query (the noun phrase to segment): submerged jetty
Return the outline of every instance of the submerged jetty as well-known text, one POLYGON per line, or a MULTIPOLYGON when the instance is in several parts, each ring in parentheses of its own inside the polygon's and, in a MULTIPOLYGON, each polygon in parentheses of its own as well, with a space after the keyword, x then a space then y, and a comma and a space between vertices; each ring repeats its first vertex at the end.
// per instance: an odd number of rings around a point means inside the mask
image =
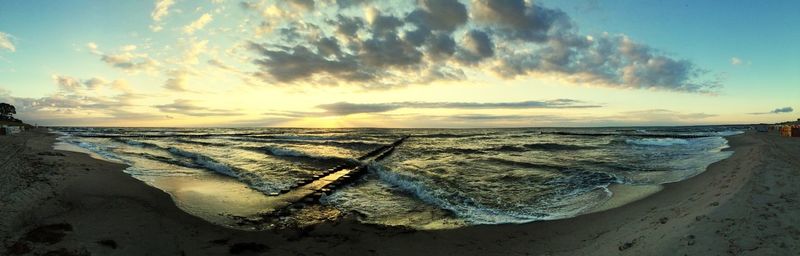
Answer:
POLYGON ((269 194, 273 197, 274 201, 264 213, 262 217, 267 217, 285 215, 288 209, 302 207, 308 204, 318 203, 320 198, 325 195, 330 194, 335 190, 343 187, 357 180, 367 173, 368 169, 368 165, 374 161, 379 161, 387 157, 410 136, 404 136, 390 144, 380 147, 358 158, 358 162, 345 163, 323 171, 294 185, 290 188, 277 193, 269 194))

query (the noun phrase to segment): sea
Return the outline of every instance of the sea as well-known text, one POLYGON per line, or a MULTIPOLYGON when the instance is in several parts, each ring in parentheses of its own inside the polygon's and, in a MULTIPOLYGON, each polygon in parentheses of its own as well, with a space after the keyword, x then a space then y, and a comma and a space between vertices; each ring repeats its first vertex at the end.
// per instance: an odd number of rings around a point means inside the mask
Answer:
POLYGON ((320 199, 321 204, 347 213, 357 213, 361 222, 422 228, 445 221, 459 225, 517 223, 568 218, 590 212, 616 196, 610 186, 652 186, 681 181, 701 173, 711 164, 729 157, 733 152, 722 150, 729 146, 725 137, 741 133, 736 127, 702 126, 696 127, 537 128, 481 129, 387 129, 365 128, 346 129, 264 128, 118 128, 56 127, 51 129, 62 135, 61 142, 82 148, 104 159, 129 164, 125 172, 144 181, 162 177, 195 177, 220 176, 264 195, 279 193, 323 170, 343 164, 360 162, 359 157, 375 149, 389 144, 404 136, 410 136, 387 157, 368 163, 368 173, 355 182, 327 193, 320 199))

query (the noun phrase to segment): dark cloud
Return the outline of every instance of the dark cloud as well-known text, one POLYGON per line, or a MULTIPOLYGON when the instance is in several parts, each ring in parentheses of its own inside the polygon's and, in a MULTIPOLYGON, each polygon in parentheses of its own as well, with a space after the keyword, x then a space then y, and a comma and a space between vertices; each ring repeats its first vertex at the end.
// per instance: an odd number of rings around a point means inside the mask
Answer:
MULTIPOLYGON (((708 71, 698 67, 689 60, 672 57, 658 50, 632 40, 623 35, 601 34, 592 36, 579 33, 571 18, 563 11, 522 0, 506 0, 502 1, 474 0, 469 7, 456 0, 421 0, 409 9, 374 4, 367 8, 366 18, 348 11, 336 11, 335 16, 323 17, 324 23, 318 24, 311 20, 289 21, 268 20, 277 26, 276 35, 262 43, 250 43, 249 48, 257 54, 254 62, 259 70, 253 75, 268 82, 289 83, 300 81, 321 85, 357 84, 367 88, 385 88, 443 80, 464 79, 465 69, 488 70, 502 78, 511 79, 522 77, 553 77, 573 83, 623 88, 650 89, 702 93, 714 93, 720 86, 720 80, 709 77, 708 71)), ((346 6, 359 1, 338 1, 340 9, 346 6)))
POLYGON ((372 67, 405 67, 412 66, 419 63, 422 59, 423 53, 418 49, 412 45, 394 35, 387 35, 382 38, 376 38, 370 39, 364 42, 362 50, 359 57, 365 66, 372 67))
POLYGON ((769 114, 773 114, 790 113, 794 111, 795 110, 791 107, 784 107, 782 108, 778 108, 768 112, 763 112, 749 113, 755 115, 769 114))
POLYGON ((523 109, 546 108, 595 108, 601 106, 595 105, 589 105, 577 100, 565 99, 556 99, 558 100, 542 101, 504 102, 496 103, 457 102, 403 102, 381 103, 355 103, 341 102, 329 104, 323 104, 316 107, 325 110, 324 115, 346 115, 362 113, 371 113, 386 112, 403 108, 423 108, 427 109, 438 108, 465 109, 523 109))
POLYGON ((341 35, 348 37, 354 37, 358 32, 360 30, 365 26, 364 20, 359 17, 349 17, 341 15, 337 15, 336 20, 328 20, 327 23, 336 27, 336 31, 341 35))
POLYGON ((379 14, 371 21, 371 29, 373 34, 379 36, 384 36, 388 35, 395 34, 398 28, 404 25, 404 22, 395 16, 379 14))
POLYGON ((226 116, 239 115, 241 114, 233 110, 217 109, 201 106, 190 100, 176 99, 173 103, 169 104, 159 105, 152 106, 163 112, 168 113, 172 113, 185 115, 192 116, 226 116))
POLYGON ((519 39, 536 42, 543 42, 549 39, 555 31, 572 29, 571 21, 568 15, 562 11, 557 9, 550 9, 534 4, 527 4, 522 0, 505 0, 501 1, 483 0, 473 1, 472 11, 478 23, 482 23, 493 25, 500 34, 513 39, 519 39))
POLYGON ((413 11, 407 15, 406 20, 415 24, 420 27, 428 28, 434 30, 452 31, 467 23, 468 17, 466 6, 456 0, 420 0, 420 8, 413 11))
POLYGON ((318 50, 319 54, 325 57, 340 56, 342 52, 339 44, 338 40, 332 37, 327 37, 325 38, 320 38, 315 44, 318 50))
POLYGON ((462 46, 459 54, 459 58, 461 61, 471 63, 480 61, 486 58, 492 57, 494 54, 494 45, 489 35, 482 31, 476 30, 471 30, 466 34, 462 40, 462 46))
POLYGON ((359 69, 357 62, 352 55, 341 56, 339 59, 328 59, 321 55, 304 46, 296 46, 290 49, 270 49, 263 45, 253 43, 249 43, 248 47, 252 50, 260 52, 264 58, 253 62, 262 68, 256 75, 263 78, 271 77, 280 82, 291 82, 299 79, 308 78, 316 74, 325 74, 330 75, 348 80, 358 81, 371 79, 371 75, 359 69))
POLYGON ((456 44, 453 38, 446 34, 438 34, 431 38, 428 52, 432 57, 437 59, 442 58, 446 58, 452 56, 455 52, 456 48, 456 44))
POLYGON ((363 104, 352 103, 342 102, 327 104, 318 105, 317 107, 326 111, 325 114, 330 115, 346 115, 362 113, 374 113, 391 111, 402 107, 397 104, 391 103, 363 104))

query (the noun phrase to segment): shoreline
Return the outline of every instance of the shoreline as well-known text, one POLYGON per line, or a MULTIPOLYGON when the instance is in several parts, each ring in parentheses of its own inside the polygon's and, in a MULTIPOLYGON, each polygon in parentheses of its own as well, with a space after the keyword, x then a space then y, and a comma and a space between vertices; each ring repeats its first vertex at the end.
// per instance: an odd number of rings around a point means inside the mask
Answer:
MULTIPOLYGON (((168 194, 177 206, 188 213, 224 227, 243 230, 266 230, 288 226, 299 226, 316 225, 329 220, 341 217, 345 214, 335 207, 324 205, 315 205, 316 209, 322 209, 324 213, 304 210, 292 212, 292 216, 305 222, 284 222, 276 221, 276 217, 265 217, 265 209, 274 208, 275 198, 245 184, 240 180, 220 173, 194 170, 186 175, 152 175, 128 165, 124 172, 137 179, 168 194)), ((553 218, 547 218, 522 222, 493 223, 496 224, 523 224, 533 222, 566 219, 592 213, 610 210, 645 198, 664 189, 662 184, 637 184, 613 183, 603 188, 608 196, 597 204, 572 213, 553 218)), ((378 223, 362 220, 363 223, 421 230, 451 229, 465 227, 478 224, 467 224, 467 220, 459 219, 445 210, 418 211, 412 216, 401 216, 392 221, 378 223)), ((85 153, 98 160, 126 165, 125 161, 113 155, 70 143, 63 139, 70 136, 64 133, 52 132, 59 135, 53 149, 85 153)), ((728 147, 726 143, 723 149, 728 147)))
MULTIPOLYGON (((800 149, 800 140, 784 140, 776 135, 750 133, 728 137, 730 148, 735 152, 731 157, 711 165, 704 172, 684 181, 664 185, 662 190, 619 207, 566 219, 519 224, 479 225, 446 230, 412 230, 359 223, 350 216, 314 226, 300 229, 245 231, 221 227, 184 212, 173 201, 170 195, 122 172, 124 166, 92 158, 86 154, 50 149, 56 137, 39 130, 25 133, 24 143, 20 142, 22 155, 30 157, 11 162, 17 169, 1 167, 3 182, 22 179, 28 187, 12 194, 9 188, 3 188, 3 212, 14 212, 1 219, 0 236, 4 244, 0 254, 12 254, 28 247, 28 253, 42 253, 57 249, 98 254, 213 255, 239 251, 286 255, 302 253, 404 255, 413 253, 482 255, 495 253, 516 254, 602 255, 609 254, 637 255, 712 254, 789 254, 800 251, 799 207, 792 204, 799 194, 792 187, 800 182, 797 159, 791 159, 800 149), (67 223, 71 229, 59 231, 63 238, 51 244, 26 240, 29 235, 47 224, 67 223), (46 170, 27 180, 10 174, 22 171, 46 170), (98 242, 113 240, 115 249, 98 242)), ((20 137, 0 140, 24 140, 20 137)))

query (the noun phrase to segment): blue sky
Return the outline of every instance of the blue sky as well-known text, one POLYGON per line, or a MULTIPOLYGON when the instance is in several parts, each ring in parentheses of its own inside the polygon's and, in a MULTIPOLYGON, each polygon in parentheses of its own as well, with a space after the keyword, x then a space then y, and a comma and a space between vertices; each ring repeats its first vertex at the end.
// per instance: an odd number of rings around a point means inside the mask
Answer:
POLYGON ((627 125, 670 125, 772 122, 796 119, 800 96, 800 4, 796 1, 725 1, 488 1, 484 0, 410 1, 225 1, 156 1, 59 1, 45 4, 28 1, 2 1, 0 10, 0 100, 16 105, 21 119, 48 125, 150 126, 292 126, 337 127, 368 126, 405 127, 584 126, 627 125), (356 34, 348 34, 339 29, 354 20, 356 34))

